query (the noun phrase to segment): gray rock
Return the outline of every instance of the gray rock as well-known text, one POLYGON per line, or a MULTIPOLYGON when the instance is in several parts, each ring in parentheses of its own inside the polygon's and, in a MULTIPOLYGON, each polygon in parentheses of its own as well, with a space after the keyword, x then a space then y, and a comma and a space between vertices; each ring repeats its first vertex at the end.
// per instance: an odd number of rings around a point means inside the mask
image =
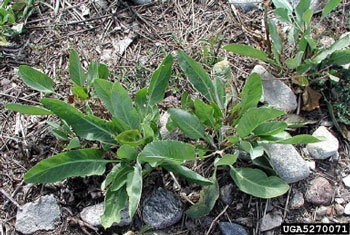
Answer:
POLYGON ((126 50, 130 45, 133 41, 133 39, 128 37, 125 38, 120 40, 116 40, 112 41, 112 44, 114 48, 116 53, 120 56, 122 56, 126 50))
POLYGON ((252 72, 258 73, 261 77, 263 81, 262 80, 263 90, 263 99, 265 103, 269 104, 274 107, 285 111, 290 112, 294 111, 297 107, 297 100, 295 95, 291 89, 285 84, 281 81, 277 79, 271 74, 261 65, 256 65, 252 72))
POLYGON ((293 209, 297 209, 301 208, 304 204, 304 199, 303 195, 300 191, 296 190, 293 195, 290 202, 290 208, 293 209))
POLYGON ((220 222, 219 224, 219 228, 222 233, 222 235, 248 235, 248 234, 244 227, 238 224, 227 222, 220 222))
POLYGON ((31 234, 37 231, 42 230, 51 230, 55 229, 56 225, 60 220, 60 216, 61 214, 59 206, 56 199, 53 195, 47 195, 38 199, 34 202, 26 203, 22 208, 22 210, 18 210, 16 218, 16 222, 15 226, 16 230, 24 234, 31 234))
POLYGON ((346 187, 350 187, 350 175, 347 176, 343 178, 343 182, 346 187))
POLYGON ((158 188, 156 192, 143 202, 143 220, 146 224, 151 226, 155 229, 162 229, 168 227, 177 223, 182 217, 183 210, 181 201, 171 192, 166 190, 162 188, 158 188))
POLYGON ((220 188, 220 195, 222 200, 225 204, 230 205, 232 203, 233 199, 233 195, 232 193, 234 186, 233 184, 229 184, 227 185, 226 185, 220 188))
POLYGON ((237 7, 239 8, 244 12, 242 13, 246 13, 254 9, 257 9, 258 7, 257 3, 258 4, 262 2, 262 0, 229 0, 230 5, 231 4, 234 4, 236 8, 237 7))
POLYGON ((262 232, 270 230, 277 227, 281 225, 283 220, 282 216, 278 213, 268 213, 261 219, 261 223, 260 228, 262 232))
POLYGON ((312 157, 316 159, 325 159, 337 153, 339 147, 339 143, 336 137, 335 137, 328 131, 326 127, 322 126, 320 126, 312 135, 315 137, 321 137, 325 138, 325 141, 323 141, 316 143, 307 144, 306 148, 312 157))
POLYGON ((321 219, 321 223, 327 224, 325 223, 330 223, 330 221, 327 217, 324 217, 321 219))
POLYGON ((283 144, 269 144, 264 147, 270 152, 270 163, 274 169, 282 179, 288 183, 293 183, 304 179, 308 177, 310 173, 309 167, 305 160, 301 157, 293 145, 283 144))
POLYGON ((344 214, 349 215, 350 215, 350 203, 349 203, 345 206, 344 213, 344 214))
POLYGON ((328 207, 324 206, 319 206, 321 207, 317 208, 316 213, 317 216, 321 217, 326 216, 328 209, 328 207))
MULTIPOLYGON (((100 203, 95 205, 89 206, 85 208, 80 212, 80 216, 83 221, 91 225, 96 227, 101 226, 101 216, 103 215, 104 209, 104 203, 100 203)), ((121 221, 118 223, 113 223, 113 226, 118 226, 120 227, 129 225, 132 221, 130 217, 128 212, 128 208, 127 207, 121 211, 121 221)))
POLYGON ((334 190, 332 186, 327 179, 326 179, 322 177, 317 177, 311 181, 307 189, 305 196, 306 201, 307 201, 315 205, 329 205, 332 199, 334 192, 334 190))

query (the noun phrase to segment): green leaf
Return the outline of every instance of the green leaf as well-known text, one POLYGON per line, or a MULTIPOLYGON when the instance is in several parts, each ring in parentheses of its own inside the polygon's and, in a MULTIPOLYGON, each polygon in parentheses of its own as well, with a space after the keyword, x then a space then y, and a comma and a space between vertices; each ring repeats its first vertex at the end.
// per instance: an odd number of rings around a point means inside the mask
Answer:
POLYGON ((127 182, 127 177, 129 173, 133 171, 133 168, 126 164, 122 164, 121 167, 116 170, 111 177, 113 177, 112 183, 109 189, 112 191, 117 191, 123 187, 127 182))
POLYGON ((266 21, 268 22, 268 26, 270 33, 270 34, 272 41, 272 45, 276 50, 279 53, 281 53, 282 49, 283 46, 282 41, 279 35, 277 27, 277 22, 273 20, 269 19, 266 21))
POLYGON ((116 138, 117 141, 123 144, 127 144, 134 147, 138 146, 144 143, 144 138, 143 140, 141 133, 138 131, 140 130, 127 130, 119 134, 116 138))
POLYGON ((194 103, 188 93, 186 91, 182 93, 181 98, 181 108, 184 110, 189 110, 194 109, 194 103))
POLYGON ((76 86, 72 88, 72 91, 75 96, 80 98, 82 99, 86 99, 90 96, 87 94, 87 90, 84 88, 77 86, 76 86))
POLYGON ((207 73, 200 64, 184 53, 183 51, 179 50, 178 53, 178 58, 179 64, 181 68, 188 78, 194 87, 206 98, 210 101, 215 101, 215 97, 214 92, 215 89, 213 84, 207 73))
POLYGON ((109 71, 107 66, 104 64, 99 63, 98 68, 98 72, 100 80, 101 79, 105 79, 107 80, 110 74, 110 71, 109 71))
POLYGON ((51 131, 54 136, 59 139, 64 141, 68 141, 69 139, 68 135, 64 131, 57 129, 52 129, 51 131))
POLYGON ((261 78, 259 74, 255 73, 252 73, 246 82, 241 93, 241 105, 242 109, 241 113, 243 113, 247 110, 254 107, 255 108, 259 102, 261 98, 263 90, 261 78))
POLYGON ((148 89, 146 88, 142 88, 144 89, 140 89, 135 95, 135 103, 136 109, 140 114, 141 116, 145 117, 147 113, 147 107, 148 101, 147 97, 148 89))
POLYGON ((303 51, 299 51, 295 56, 294 58, 290 58, 286 60, 285 61, 286 64, 289 69, 296 69, 301 64, 304 52, 303 51))
POLYGON ((348 46, 349 46, 350 40, 350 35, 346 35, 334 43, 327 49, 324 50, 318 55, 314 58, 312 59, 313 63, 317 63, 317 64, 324 60, 328 55, 330 55, 336 51, 340 50, 348 46))
POLYGON ((149 102, 152 106, 153 105, 159 102, 164 98, 164 94, 168 84, 171 74, 171 70, 173 62, 173 58, 171 54, 169 54, 163 61, 158 68, 153 74, 150 83, 148 90, 149 96, 149 102))
POLYGON ((129 214, 131 219, 134 215, 138 207, 141 198, 142 190, 142 168, 139 162, 138 161, 134 167, 134 171, 129 173, 127 177, 127 183, 126 190, 129 197, 129 208, 128 206, 129 214))
POLYGON ((236 145, 240 140, 240 138, 236 136, 230 136, 227 138, 229 142, 230 142, 234 145, 236 145))
POLYGON ((281 8, 285 9, 287 10, 289 15, 292 14, 293 10, 293 8, 291 4, 290 4, 288 0, 272 0, 273 3, 276 9, 281 8))
POLYGON ((286 113, 282 111, 272 108, 251 108, 244 113, 239 122, 236 131, 239 137, 243 138, 247 136, 257 127, 264 122, 268 121, 283 115, 286 113))
POLYGON ((193 205, 185 212, 187 216, 191 218, 192 219, 197 219, 203 216, 208 215, 215 205, 216 202, 219 196, 219 185, 217 180, 215 180, 215 183, 209 186, 203 188, 200 192, 200 198, 198 202, 194 205, 193 205))
POLYGON ((269 177, 262 171, 258 169, 246 168, 241 168, 237 169, 231 166, 230 174, 235 183, 241 191, 259 198, 273 198, 285 194, 289 189, 288 184, 278 177, 274 176, 269 177))
MULTIPOLYGON (((216 78, 215 81, 214 85, 215 89, 215 98, 216 102, 220 108, 221 109, 223 110, 225 108, 226 100, 226 93, 224 83, 220 78, 216 78)), ((233 94, 228 94, 231 95, 233 94)))
POLYGON ((303 13, 302 18, 303 22, 304 21, 306 25, 309 25, 311 21, 311 19, 313 15, 313 11, 312 9, 308 9, 303 13))
POLYGON ((112 122, 108 122, 94 116, 89 115, 85 115, 70 105, 58 100, 50 98, 44 98, 40 101, 46 108, 50 110, 62 119, 66 121, 68 125, 70 125, 77 134, 79 136, 88 140, 96 140, 107 143, 115 143, 115 135, 119 133, 118 127, 112 122))
POLYGON ((78 86, 82 87, 83 86, 86 79, 86 75, 80 63, 80 59, 77 52, 73 49, 72 48, 69 58, 69 72, 71 80, 78 86))
POLYGON ((111 161, 103 159, 101 151, 92 148, 90 149, 85 149, 72 151, 61 153, 43 160, 38 163, 33 167, 24 175, 24 179, 26 183, 51 183, 55 182, 60 181, 69 177, 73 177, 78 176, 82 177, 94 175, 101 175, 104 173, 106 164, 111 161))
POLYGON ((350 49, 346 49, 344 50, 340 50, 333 53, 330 57, 329 61, 330 63, 334 63, 340 66, 342 65, 349 64, 350 62, 350 49))
POLYGON ((25 83, 30 87, 35 90, 46 93, 52 93, 54 92, 53 85, 53 81, 51 78, 37 70, 32 68, 29 66, 25 65, 21 65, 20 67, 19 65, 19 74, 24 83, 25 83))
POLYGON ((268 122, 260 124, 260 125, 253 130, 254 134, 258 136, 260 136, 273 135, 285 130, 288 126, 288 124, 284 122, 274 121, 276 122, 268 122))
POLYGON ((125 189, 125 187, 124 187, 117 191, 115 191, 107 190, 104 203, 104 213, 101 218, 101 223, 102 225, 105 229, 111 227, 113 223, 119 223, 121 219, 121 215, 120 214, 122 210, 126 207, 127 197, 127 193, 125 189))
POLYGON ((6 103, 5 108, 13 111, 18 112, 22 114, 35 115, 49 115, 53 113, 44 108, 39 106, 35 106, 19 104, 7 104, 6 103))
POLYGON ((191 115, 189 112, 179 109, 172 108, 167 111, 171 116, 172 121, 190 138, 193 139, 197 139, 201 138, 206 139, 207 137, 205 133, 205 129, 203 125, 201 124, 199 119, 195 116, 191 115))
POLYGON ((165 140, 160 141, 154 141, 146 145, 142 152, 139 154, 138 159, 149 163, 158 162, 166 160, 169 160, 173 162, 178 164, 195 159, 195 149, 192 145, 177 141, 165 140))
POLYGON ((132 101, 126 90, 122 86, 120 83, 116 82, 114 84, 106 80, 100 79, 96 79, 94 84, 96 91, 97 96, 101 99, 113 116, 114 116, 121 120, 125 123, 132 129, 140 129, 140 118, 136 110, 133 106, 132 101))
POLYGON ((271 64, 275 64, 275 62, 268 58, 267 54, 264 52, 260 50, 254 48, 254 47, 242 44, 230 44, 223 47, 225 50, 236 53, 241 55, 250 57, 256 59, 258 59, 262 61, 267 62, 271 64))
POLYGON ((105 190, 114 180, 117 173, 120 169, 122 167, 121 163, 119 163, 115 165, 114 166, 112 169, 107 175, 105 179, 102 183, 101 186, 101 190, 105 190))
POLYGON ((321 21, 333 10, 340 4, 342 0, 329 0, 323 10, 322 13, 321 21))
POLYGON ((296 21, 299 26, 299 28, 302 28, 304 24, 303 17, 303 15, 308 9, 309 11, 311 0, 302 0, 304 1, 299 1, 298 5, 296 7, 295 11, 296 17, 296 21))
POLYGON ((236 161, 238 157, 239 153, 240 152, 236 151, 235 154, 227 154, 225 155, 221 158, 216 158, 214 162, 214 167, 223 166, 228 166, 233 165, 236 161))
POLYGON ((88 70, 87 76, 86 80, 89 85, 91 85, 94 81, 95 80, 99 78, 100 78, 99 75, 99 63, 95 62, 93 62, 89 65, 88 70))
POLYGON ((194 102, 195 112, 196 116, 199 118, 200 122, 209 127, 213 127, 214 129, 216 122, 214 116, 214 108, 206 104, 202 101, 200 99, 196 98, 194 102))
POLYGON ((122 159, 126 159, 130 161, 134 160, 136 159, 138 154, 136 150, 132 147, 130 145, 124 144, 126 145, 122 145, 117 151, 117 156, 122 159))
POLYGON ((316 143, 321 141, 321 140, 311 135, 302 134, 300 135, 294 136, 291 138, 276 141, 276 143, 283 144, 301 144, 316 143))
POLYGON ((290 18, 290 15, 288 13, 288 9, 284 8, 277 8, 276 10, 275 8, 275 13, 279 20, 286 23, 290 23, 291 24, 292 22, 290 18))
POLYGON ((188 181, 199 185, 204 186, 212 185, 214 183, 213 182, 203 177, 197 173, 183 166, 169 162, 166 162, 161 164, 161 166, 167 170, 172 172, 184 178, 188 181))
POLYGON ((287 139, 292 138, 290 134, 288 132, 284 131, 280 132, 276 134, 268 136, 261 136, 260 139, 262 141, 267 141, 271 143, 271 142, 274 143, 277 141, 283 140, 287 139))
POLYGON ((80 141, 78 137, 74 137, 70 142, 66 148, 68 150, 69 150, 80 147, 81 145, 80 146, 80 141))

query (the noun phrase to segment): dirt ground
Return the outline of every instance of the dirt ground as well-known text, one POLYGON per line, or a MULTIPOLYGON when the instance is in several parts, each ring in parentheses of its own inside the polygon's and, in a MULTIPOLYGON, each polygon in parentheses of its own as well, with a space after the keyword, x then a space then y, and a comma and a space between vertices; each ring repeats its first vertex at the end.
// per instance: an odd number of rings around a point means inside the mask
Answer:
MULTIPOLYGON (((58 92, 68 99, 72 85, 69 79, 68 70, 69 49, 73 48, 77 50, 86 69, 88 62, 93 60, 105 63, 112 72, 111 80, 121 81, 132 95, 138 89, 148 84, 151 75, 166 54, 181 49, 203 64, 209 70, 208 59, 203 54, 203 46, 209 45, 205 40, 212 38, 214 47, 212 53, 231 62, 234 75, 242 86, 254 66, 259 62, 227 53, 219 47, 229 43, 241 43, 263 47, 260 35, 264 35, 262 23, 263 10, 256 9, 245 14, 234 14, 229 4, 223 0, 198 1, 172 0, 137 6, 128 1, 109 0, 104 8, 93 1, 83 0, 70 1, 64 0, 48 0, 48 5, 40 4, 27 23, 25 32, 12 40, 10 47, 0 47, 2 58, 0 56, 0 175, 0 234, 17 234, 14 230, 17 206, 37 199, 40 195, 53 194, 58 197, 62 210, 62 222, 55 231, 36 234, 112 234, 130 231, 138 232, 143 225, 138 215, 128 228, 96 229, 83 223, 79 217, 79 212, 85 207, 103 201, 103 195, 99 188, 101 177, 80 178, 70 179, 60 183, 43 185, 28 185, 23 182, 23 174, 40 160, 60 152, 62 145, 50 132, 45 120, 54 120, 55 117, 25 116, 4 109, 4 105, 8 103, 38 104, 41 94, 28 88, 18 77, 18 65, 27 64, 41 70, 54 79, 58 92), (126 42, 129 44, 123 52, 121 45, 126 42), (84 12, 84 7, 89 9, 89 13, 84 12)), ((246 226, 249 230, 249 234, 262 234, 259 227, 261 219, 268 211, 275 211, 282 214, 285 222, 318 222, 322 219, 315 215, 317 207, 306 203, 301 209, 289 210, 288 203, 295 189, 305 193, 308 182, 317 176, 323 176, 331 182, 335 189, 334 198, 343 198, 346 202, 350 202, 350 191, 343 186, 342 178, 350 173, 348 142, 337 136, 341 143, 339 160, 335 162, 329 160, 317 161, 315 170, 308 179, 292 185, 290 191, 282 197, 266 200, 255 198, 240 192, 235 186, 233 195, 234 201, 228 208, 219 200, 210 215, 218 221, 232 221, 246 226)), ((195 92, 179 71, 178 64, 174 64, 174 71, 163 107, 177 107, 182 91, 195 92)), ((210 227, 203 220, 193 221, 184 216, 182 222, 166 230, 170 234, 205 234, 210 227)), ((301 115, 316 122, 302 129, 301 133, 311 133, 322 123, 327 122, 331 123, 325 104, 321 103, 320 108, 310 113, 301 111, 301 115)), ((150 181, 144 190, 151 191, 159 186, 164 186, 174 191, 172 179, 164 172, 156 172, 150 176, 150 181)), ((349 27, 343 21, 342 9, 325 21, 325 25, 337 25, 328 30, 338 35, 349 27)), ((220 185, 228 184, 231 180, 227 172, 219 172, 220 185)), ((331 222, 350 222, 350 218, 345 216, 339 218, 332 214, 328 216, 331 222)), ((200 188, 188 185, 184 181, 184 188, 198 193, 200 188)), ((220 234, 219 227, 214 225, 210 234, 220 234)), ((279 234, 281 229, 277 228, 268 234, 279 234)))

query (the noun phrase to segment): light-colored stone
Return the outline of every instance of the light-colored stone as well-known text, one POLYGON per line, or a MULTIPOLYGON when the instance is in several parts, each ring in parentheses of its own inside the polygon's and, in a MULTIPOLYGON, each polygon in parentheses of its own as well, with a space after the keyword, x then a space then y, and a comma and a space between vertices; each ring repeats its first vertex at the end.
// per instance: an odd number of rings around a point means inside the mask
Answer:
POLYGON ((343 178, 343 182, 346 187, 350 187, 350 175, 347 176, 343 178))
POLYGON ((326 215, 328 210, 328 207, 324 206, 320 206, 320 207, 316 209, 316 215, 320 217, 322 217, 326 215))
POLYGON ((121 40, 118 40, 112 41, 112 43, 116 53, 120 56, 124 54, 125 51, 130 45, 133 41, 133 39, 128 37, 125 38, 121 40))
POLYGON ((274 107, 285 111, 290 112, 294 111, 297 107, 297 100, 295 95, 293 91, 285 84, 281 81, 277 79, 271 74, 261 65, 256 65, 252 72, 258 73, 262 77, 263 93, 263 102, 267 103, 274 107))
POLYGON ((309 167, 309 168, 311 171, 315 171, 316 167, 316 162, 311 160, 312 161, 308 161, 306 162, 309 167))
MULTIPOLYGON (((101 216, 103 215, 104 211, 104 203, 100 203, 95 205, 89 206, 85 208, 80 212, 80 216, 83 221, 91 225, 96 227, 101 226, 101 216)), ((118 223, 113 223, 113 226, 118 226, 120 227, 129 225, 132 221, 128 213, 128 208, 126 208, 121 211, 121 221, 118 223)))
POLYGON ((264 147, 268 150, 270 158, 270 162, 272 166, 277 173, 282 179, 288 183, 292 183, 297 182, 306 178, 309 176, 310 172, 309 168, 306 162, 300 155, 294 147, 293 145, 283 144, 269 144, 264 147))
POLYGON ((262 232, 270 230, 279 226, 282 224, 283 220, 282 216, 278 213, 267 213, 261 220, 260 230, 262 231, 262 232))
POLYGON ((349 203, 345 206, 344 210, 344 214, 349 215, 350 215, 350 203, 349 203))
POLYGON ((296 190, 293 195, 290 202, 290 208, 293 209, 297 209, 301 208, 304 204, 304 199, 303 195, 300 191, 296 190))
POLYGON ((333 186, 330 184, 328 180, 322 177, 317 177, 310 182, 306 192, 305 197, 306 201, 315 205, 329 205, 332 199, 334 192, 333 186))
POLYGON ((325 159, 337 153, 339 147, 339 143, 336 137, 335 137, 330 133, 326 127, 322 126, 320 126, 312 135, 315 137, 320 137, 325 139, 326 140, 316 143, 307 144, 306 148, 312 157, 316 159, 325 159))
POLYGON ((239 8, 244 12, 242 13, 246 13, 254 9, 257 9, 259 3, 263 1, 261 0, 230 0, 228 1, 230 4, 234 4, 234 6, 239 8))
POLYGON ((325 223, 330 223, 330 221, 327 217, 324 217, 321 219, 321 223, 327 224, 325 223))
POLYGON ((335 198, 334 201, 339 204, 341 205, 345 203, 345 200, 342 198, 335 198))
POLYGON ((328 48, 336 41, 331 37, 327 36, 323 36, 320 41, 320 42, 322 46, 322 48, 328 48))
POLYGON ((169 135, 170 133, 166 127, 166 125, 170 116, 171 115, 167 112, 163 112, 165 113, 161 114, 159 119, 160 127, 159 131, 161 136, 162 136, 163 139, 166 139, 169 135))
POLYGON ((345 209, 342 205, 338 204, 337 203, 334 207, 335 210, 337 215, 340 216, 344 214, 344 209, 345 209))
POLYGON ((46 195, 38 199, 34 202, 26 203, 22 208, 22 210, 18 210, 16 218, 16 222, 15 226, 16 230, 24 234, 31 234, 37 231, 42 230, 53 230, 56 226, 60 219, 61 214, 59 206, 56 199, 53 195, 46 195))

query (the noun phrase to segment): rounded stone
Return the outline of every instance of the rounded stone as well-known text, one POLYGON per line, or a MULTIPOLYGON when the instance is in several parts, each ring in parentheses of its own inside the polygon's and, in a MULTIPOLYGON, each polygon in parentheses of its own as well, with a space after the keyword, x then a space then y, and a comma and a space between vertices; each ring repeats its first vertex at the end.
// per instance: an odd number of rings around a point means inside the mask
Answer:
POLYGON ((312 135, 315 137, 321 137, 325 139, 325 140, 320 142, 308 144, 307 145, 306 147, 311 156, 316 159, 325 159, 330 157, 336 154, 338 150, 339 146, 339 142, 337 138, 333 136, 334 135, 330 132, 329 132, 327 128, 323 126, 320 126, 312 135))
POLYGON ((227 222, 220 222, 219 224, 219 228, 222 233, 222 235, 248 235, 248 234, 245 228, 242 226, 238 224, 227 222))
POLYGON ((315 205, 329 205, 332 199, 334 192, 333 186, 330 184, 328 180, 322 177, 317 177, 311 181, 306 192, 305 197, 306 201, 315 205))
POLYGON ((303 194, 299 191, 295 191, 295 192, 291 199, 290 204, 290 208, 293 209, 297 209, 301 208, 304 204, 304 198, 303 194))
POLYGON ((168 227, 177 223, 182 217, 183 210, 181 201, 171 192, 166 190, 162 188, 158 188, 158 190, 154 193, 149 198, 144 201, 142 211, 143 209, 143 220, 146 224, 151 226, 155 229, 162 229, 168 227))

